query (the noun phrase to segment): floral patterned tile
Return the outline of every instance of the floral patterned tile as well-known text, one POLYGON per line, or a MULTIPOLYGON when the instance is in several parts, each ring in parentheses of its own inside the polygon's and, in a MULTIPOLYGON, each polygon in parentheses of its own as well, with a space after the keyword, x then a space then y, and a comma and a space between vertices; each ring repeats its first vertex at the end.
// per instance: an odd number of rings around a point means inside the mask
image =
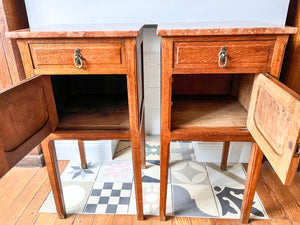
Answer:
POLYGON ((89 182, 94 182, 98 173, 101 163, 102 162, 94 162, 88 161, 87 164, 87 169, 82 169, 81 166, 81 162, 79 161, 70 161, 70 162, 64 171, 61 176, 61 180, 64 181, 70 181, 89 182))
MULTIPOLYGON (((160 184, 158 183, 142 183, 143 193, 143 194, 146 193, 153 191, 153 192, 157 192, 158 191, 159 193, 160 188, 160 184)), ((171 184, 168 184, 167 191, 167 198, 172 198, 172 188, 171 184)), ((133 183, 131 195, 131 197, 135 198, 135 194, 134 183, 133 183)))
POLYGON ((237 187, 243 187, 245 183, 246 178, 246 174, 241 164, 229 164, 226 171, 222 171, 220 168, 220 164, 212 163, 206 163, 206 167, 208 172, 211 185, 215 186, 216 185, 226 186, 237 187))
POLYGON ((160 160, 160 142, 158 141, 148 141, 145 143, 146 153, 145 151, 146 156, 146 160, 160 160))
MULTIPOLYGON (((160 185, 156 183, 153 184, 149 183, 143 183, 143 206, 144 214, 147 215, 159 215, 159 211, 160 191, 160 185)), ((166 211, 167 215, 172 215, 172 211, 171 185, 168 185, 167 203, 167 207, 166 211)), ((136 214, 136 201, 134 191, 134 187, 133 189, 131 199, 130 201, 128 214, 136 214)))
POLYGON ((123 161, 119 160, 121 161, 103 161, 103 162, 100 168, 96 181, 101 182, 132 182, 133 177, 133 173, 132 162, 130 161, 123 161))
POLYGON ((173 162, 169 165, 171 165, 171 169, 172 183, 175 184, 204 184, 209 185, 209 180, 207 172, 205 166, 205 165, 206 164, 193 161, 180 161, 176 162, 173 162))
POLYGON ((175 142, 171 142, 170 147, 170 161, 177 161, 184 160, 191 161, 195 161, 195 156, 193 147, 191 142, 181 142, 177 141, 175 142))
POLYGON ((218 217, 219 215, 218 209, 215 201, 211 186, 207 185, 198 185, 172 184, 173 194, 173 214, 176 216, 199 217, 204 217, 208 218, 213 217, 218 217))
MULTIPOLYGON (((236 219, 240 218, 240 212, 242 204, 244 189, 245 188, 240 188, 224 186, 213 186, 213 189, 218 208, 219 210, 220 218, 225 218, 236 219)), ((250 217, 250 218, 255 219, 266 219, 268 218, 267 214, 258 197, 256 193, 255 195, 251 212, 250 217)))

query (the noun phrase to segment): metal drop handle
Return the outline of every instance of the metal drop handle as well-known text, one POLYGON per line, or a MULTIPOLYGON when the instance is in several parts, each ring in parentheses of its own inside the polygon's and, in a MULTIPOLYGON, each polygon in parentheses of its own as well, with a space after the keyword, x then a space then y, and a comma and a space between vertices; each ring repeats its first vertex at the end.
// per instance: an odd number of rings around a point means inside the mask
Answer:
POLYGON ((79 69, 81 69, 83 65, 82 58, 82 54, 81 56, 80 49, 78 48, 75 49, 74 58, 74 62, 75 66, 79 69))
POLYGON ((227 48, 224 46, 222 46, 220 51, 219 54, 219 58, 218 63, 220 68, 221 66, 221 68, 226 67, 228 59, 227 52, 227 48))

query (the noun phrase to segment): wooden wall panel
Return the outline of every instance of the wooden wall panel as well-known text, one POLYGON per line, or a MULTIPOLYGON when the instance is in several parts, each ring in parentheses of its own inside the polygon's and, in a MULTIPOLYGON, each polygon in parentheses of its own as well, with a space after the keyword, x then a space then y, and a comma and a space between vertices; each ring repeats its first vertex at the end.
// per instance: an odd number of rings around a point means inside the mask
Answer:
MULTIPOLYGON (((280 80, 284 83, 289 87, 299 94, 300 94, 300 30, 299 30, 297 34, 291 35, 287 46, 280 80)), ((296 0, 291 0, 286 24, 292 26, 298 27, 298 29, 300 29, 300 5, 300 1, 296 0)))
POLYGON ((2 36, 0 32, 0 90, 7 87, 11 85, 12 83, 9 70, 6 59, 5 52, 3 46, 2 36))
POLYGON ((3 46, 0 54, 3 52, 5 56, 5 61, 4 61, 3 55, 1 55, 1 62, 6 62, 6 66, 10 76, 10 79, 7 79, 7 73, 3 73, 1 68, 0 88, 11 84, 12 83, 16 83, 23 79, 25 79, 25 75, 20 55, 17 45, 15 40, 10 40, 5 37, 5 32, 14 30, 19 29, 28 28, 28 21, 25 6, 24 0, 0 0, 0 29, 2 45, 3 46))

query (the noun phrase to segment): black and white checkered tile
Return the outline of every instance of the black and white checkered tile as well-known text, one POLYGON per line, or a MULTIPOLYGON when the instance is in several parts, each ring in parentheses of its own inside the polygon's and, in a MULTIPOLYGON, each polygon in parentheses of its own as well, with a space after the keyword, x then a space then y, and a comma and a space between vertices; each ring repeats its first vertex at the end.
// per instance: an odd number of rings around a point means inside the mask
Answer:
POLYGON ((132 183, 125 183, 99 182, 95 182, 86 206, 83 213, 109 214, 127 214, 131 195, 132 183))

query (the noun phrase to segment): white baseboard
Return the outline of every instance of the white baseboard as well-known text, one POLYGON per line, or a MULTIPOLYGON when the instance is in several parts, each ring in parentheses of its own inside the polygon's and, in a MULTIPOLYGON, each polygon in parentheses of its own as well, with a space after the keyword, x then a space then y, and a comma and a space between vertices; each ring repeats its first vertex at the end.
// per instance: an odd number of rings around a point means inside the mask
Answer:
MULTIPOLYGON (((99 141, 84 141, 84 145, 86 157, 87 160, 111 160, 118 145, 119 141, 120 140, 101 140, 99 141)), ((57 140, 53 142, 55 142, 55 146, 58 160, 80 160, 79 150, 78 146, 78 142, 75 140, 57 140)))
MULTIPOLYGON (((195 153, 196 160, 199 162, 221 162, 222 154, 223 142, 192 142, 195 153)), ((228 159, 228 163, 247 163, 249 162, 249 158, 251 146, 251 142, 230 142, 230 146, 228 159)))

